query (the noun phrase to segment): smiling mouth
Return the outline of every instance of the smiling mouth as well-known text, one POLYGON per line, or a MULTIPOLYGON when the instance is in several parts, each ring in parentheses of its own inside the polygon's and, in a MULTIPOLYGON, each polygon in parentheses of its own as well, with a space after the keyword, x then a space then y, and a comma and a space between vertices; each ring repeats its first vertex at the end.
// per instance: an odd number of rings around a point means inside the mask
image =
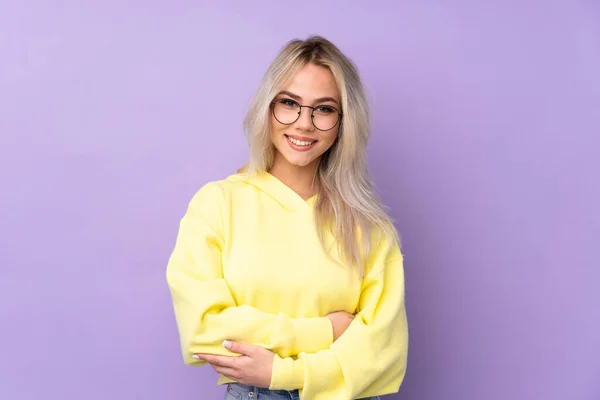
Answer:
POLYGON ((308 141, 296 139, 291 137, 287 135, 285 135, 288 141, 289 141, 293 144, 300 147, 307 147, 312 145, 318 141, 316 140, 308 141))

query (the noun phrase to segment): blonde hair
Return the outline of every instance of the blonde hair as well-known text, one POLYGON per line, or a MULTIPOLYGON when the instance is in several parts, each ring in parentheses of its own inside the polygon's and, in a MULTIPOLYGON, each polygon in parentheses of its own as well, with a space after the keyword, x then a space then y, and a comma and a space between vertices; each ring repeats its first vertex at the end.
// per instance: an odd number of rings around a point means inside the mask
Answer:
POLYGON ((336 239, 338 249, 345 261, 357 267, 362 275, 364 262, 369 253, 374 231, 382 233, 390 240, 397 240, 398 236, 391 220, 377 196, 368 170, 366 152, 370 131, 370 122, 367 98, 356 67, 334 44, 320 36, 312 36, 305 40, 294 39, 288 42, 280 51, 267 70, 249 108, 243 124, 250 148, 249 163, 239 171, 254 172, 269 171, 276 153, 270 137, 270 103, 292 78, 297 71, 309 63, 327 68, 331 71, 340 92, 343 116, 339 126, 338 137, 330 149, 322 156, 317 169, 317 201, 315 205, 315 221, 321 243, 325 244, 326 231, 329 229, 336 239))

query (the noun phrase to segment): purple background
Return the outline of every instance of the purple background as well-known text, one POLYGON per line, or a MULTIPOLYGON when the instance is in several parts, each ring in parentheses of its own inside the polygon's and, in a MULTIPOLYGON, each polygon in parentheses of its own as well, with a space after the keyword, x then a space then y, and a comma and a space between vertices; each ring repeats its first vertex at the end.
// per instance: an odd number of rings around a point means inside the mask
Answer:
POLYGON ((372 98, 374 135, 369 150, 373 174, 404 238, 411 344, 407 377, 399 394, 388 399, 423 400, 600 400, 600 301, 597 244, 600 233, 600 138, 600 7, 597 1, 561 1, 345 2, 230 2, 164 1, 3 1, 0 5, 0 396, 1 400, 38 399, 218 399, 223 395, 210 368, 189 368, 182 364, 165 269, 181 216, 192 194, 205 182, 227 176, 245 161, 246 150, 241 128, 243 114, 265 68, 286 40, 315 33, 329 37, 358 64, 372 98))

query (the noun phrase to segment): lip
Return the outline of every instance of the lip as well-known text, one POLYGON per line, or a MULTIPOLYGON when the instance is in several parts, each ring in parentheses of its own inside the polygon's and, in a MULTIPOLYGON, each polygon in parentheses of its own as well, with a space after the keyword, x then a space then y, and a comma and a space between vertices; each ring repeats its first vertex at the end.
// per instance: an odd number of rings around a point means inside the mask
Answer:
POLYGON ((311 142, 316 142, 317 140, 313 138, 301 136, 286 134, 285 135, 294 139, 297 140, 311 142))
MULTIPOLYGON (((305 152, 310 150, 314 148, 318 141, 313 139, 307 138, 305 138, 304 141, 314 141, 311 145, 305 146, 298 146, 291 142, 289 138, 291 137, 295 139, 300 138, 296 136, 286 135, 285 134, 286 140, 286 141, 291 148, 296 151, 301 152, 305 152)), ((297 139, 299 140, 303 140, 304 139, 297 139)))

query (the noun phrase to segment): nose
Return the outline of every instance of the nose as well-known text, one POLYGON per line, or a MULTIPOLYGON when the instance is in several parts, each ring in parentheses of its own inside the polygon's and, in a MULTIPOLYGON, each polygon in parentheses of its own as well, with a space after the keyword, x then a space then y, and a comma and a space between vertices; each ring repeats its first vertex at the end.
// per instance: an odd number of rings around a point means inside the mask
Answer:
POLYGON ((307 131, 312 131, 314 130, 314 126, 312 120, 312 109, 304 106, 302 106, 300 110, 300 115, 297 121, 296 122, 296 126, 300 129, 307 131))

